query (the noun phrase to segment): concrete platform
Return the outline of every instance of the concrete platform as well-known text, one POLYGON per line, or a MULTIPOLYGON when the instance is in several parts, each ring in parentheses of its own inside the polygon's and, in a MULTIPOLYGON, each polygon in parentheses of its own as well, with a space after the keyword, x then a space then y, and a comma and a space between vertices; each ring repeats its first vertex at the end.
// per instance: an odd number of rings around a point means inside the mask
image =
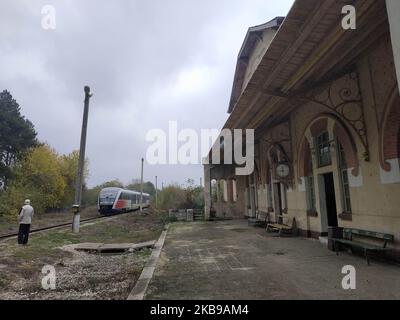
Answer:
POLYGON ((365 258, 345 253, 336 256, 317 240, 302 238, 280 238, 266 233, 265 229, 247 226, 247 221, 241 220, 219 222, 175 223, 169 229, 164 246, 151 281, 146 292, 145 299, 255 299, 400 299, 400 267, 371 260, 371 266, 367 266, 365 258), (345 276, 341 271, 345 265, 354 266, 356 271, 356 290, 343 290, 342 281, 345 276))
POLYGON ((126 300, 143 300, 145 294, 152 277, 160 256, 162 248, 164 244, 166 236, 168 231, 169 225, 167 225, 164 231, 163 231, 154 247, 154 249, 150 257, 142 271, 142 272, 134 287, 126 300))

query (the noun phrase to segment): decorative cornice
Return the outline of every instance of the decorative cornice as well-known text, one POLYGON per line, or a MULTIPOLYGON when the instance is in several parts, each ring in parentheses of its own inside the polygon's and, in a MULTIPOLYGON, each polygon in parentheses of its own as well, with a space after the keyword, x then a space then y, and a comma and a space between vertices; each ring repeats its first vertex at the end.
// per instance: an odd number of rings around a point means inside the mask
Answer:
POLYGON ((363 156, 365 161, 369 161, 369 145, 362 101, 359 83, 359 77, 357 72, 352 72, 326 85, 322 88, 315 89, 301 96, 302 99, 318 104, 330 110, 346 123, 351 128, 352 128, 359 138, 364 148, 363 156))

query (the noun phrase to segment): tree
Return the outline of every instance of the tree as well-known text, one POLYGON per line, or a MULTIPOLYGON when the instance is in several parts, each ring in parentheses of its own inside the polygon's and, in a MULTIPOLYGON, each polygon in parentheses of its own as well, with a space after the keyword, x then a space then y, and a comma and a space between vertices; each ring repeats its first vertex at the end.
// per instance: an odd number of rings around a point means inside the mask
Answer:
POLYGON ((195 186, 195 183, 193 179, 187 179, 186 184, 187 182, 187 187, 184 189, 186 197, 186 200, 185 207, 189 209, 200 209, 204 208, 204 203, 203 188, 200 186, 195 186))
POLYGON ((20 114, 20 106, 8 91, 6 90, 0 93, 0 188, 6 189, 13 173, 12 170, 18 160, 21 160, 27 151, 37 145, 37 141, 36 138, 37 134, 32 123, 20 114))
POLYGON ((204 204, 203 189, 201 186, 195 186, 194 179, 188 179, 186 183, 187 185, 185 188, 177 184, 170 185, 164 188, 159 194, 159 207, 164 210, 173 209, 200 209, 204 208, 204 204))
POLYGON ((97 205, 98 197, 101 187, 97 186, 96 187, 85 189, 87 190, 84 190, 82 198, 82 205, 85 206, 92 206, 97 205))
POLYGON ((57 153, 47 145, 42 145, 32 150, 24 159, 21 163, 17 164, 14 170, 15 178, 10 185, 0 202, 2 206, 0 210, 6 213, 16 214, 23 201, 28 198, 31 200, 36 212, 43 212, 47 209, 60 207, 63 199, 66 186, 66 183, 61 172, 59 157, 57 153))
POLYGON ((165 210, 172 209, 186 209, 186 196, 185 192, 183 188, 176 184, 172 185, 171 185, 164 187, 164 189, 160 192, 159 199, 159 206, 160 208, 165 210))
MULTIPOLYGON (((64 179, 66 186, 63 198, 61 202, 64 207, 72 206, 74 200, 76 184, 76 181, 78 169, 79 155, 79 151, 75 150, 69 154, 63 155, 59 158, 60 164, 61 173, 64 179)), ((88 170, 88 166, 89 162, 88 159, 85 159, 83 182, 87 179, 89 173, 88 170)), ((84 192, 88 192, 85 183, 84 183, 83 188, 84 192)))
POLYGON ((124 188, 124 186, 122 182, 117 179, 115 180, 105 182, 98 186, 98 187, 102 189, 105 188, 113 187, 118 188, 124 188))
POLYGON ((124 188, 124 186, 122 182, 117 179, 116 180, 108 181, 89 189, 85 189, 83 193, 82 202, 83 206, 89 206, 96 205, 99 193, 102 189, 111 187, 124 188))
MULTIPOLYGON (((155 195, 155 187, 153 183, 149 181, 143 183, 143 192, 146 193, 150 194, 153 198, 155 195)), ((127 189, 135 191, 140 192, 141 188, 141 185, 140 180, 134 179, 132 183, 126 186, 126 190, 127 189)))

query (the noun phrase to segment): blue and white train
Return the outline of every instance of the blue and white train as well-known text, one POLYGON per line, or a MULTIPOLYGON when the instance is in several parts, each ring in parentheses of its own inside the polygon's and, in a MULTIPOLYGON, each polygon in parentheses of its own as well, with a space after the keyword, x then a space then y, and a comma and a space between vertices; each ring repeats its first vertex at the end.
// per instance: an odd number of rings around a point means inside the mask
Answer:
MULTIPOLYGON (((123 188, 110 187, 112 188, 105 188, 100 191, 98 199, 98 209, 99 213, 104 215, 114 213, 127 212, 139 209, 141 204, 140 201, 140 192, 122 189, 123 188)), ((149 207, 150 203, 150 195, 146 193, 142 193, 142 208, 149 207)))

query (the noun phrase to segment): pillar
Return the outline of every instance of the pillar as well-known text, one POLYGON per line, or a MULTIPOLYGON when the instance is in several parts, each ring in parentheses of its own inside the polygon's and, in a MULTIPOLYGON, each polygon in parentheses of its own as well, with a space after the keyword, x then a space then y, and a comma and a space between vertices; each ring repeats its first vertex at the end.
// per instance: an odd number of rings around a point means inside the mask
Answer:
POLYGON ((227 185, 228 203, 232 203, 234 202, 233 199, 233 180, 231 179, 227 179, 227 185))
POLYGON ((204 165, 204 210, 205 220, 209 220, 210 218, 211 197, 211 184, 210 169, 210 165, 204 165))
POLYGON ((251 210, 251 217, 255 217, 255 198, 254 189, 255 189, 251 182, 251 175, 248 176, 249 186, 249 198, 251 210))
POLYGON ((391 39, 393 50, 394 58, 399 89, 400 91, 400 0, 386 0, 386 3, 388 14, 389 23, 390 27, 391 39))

